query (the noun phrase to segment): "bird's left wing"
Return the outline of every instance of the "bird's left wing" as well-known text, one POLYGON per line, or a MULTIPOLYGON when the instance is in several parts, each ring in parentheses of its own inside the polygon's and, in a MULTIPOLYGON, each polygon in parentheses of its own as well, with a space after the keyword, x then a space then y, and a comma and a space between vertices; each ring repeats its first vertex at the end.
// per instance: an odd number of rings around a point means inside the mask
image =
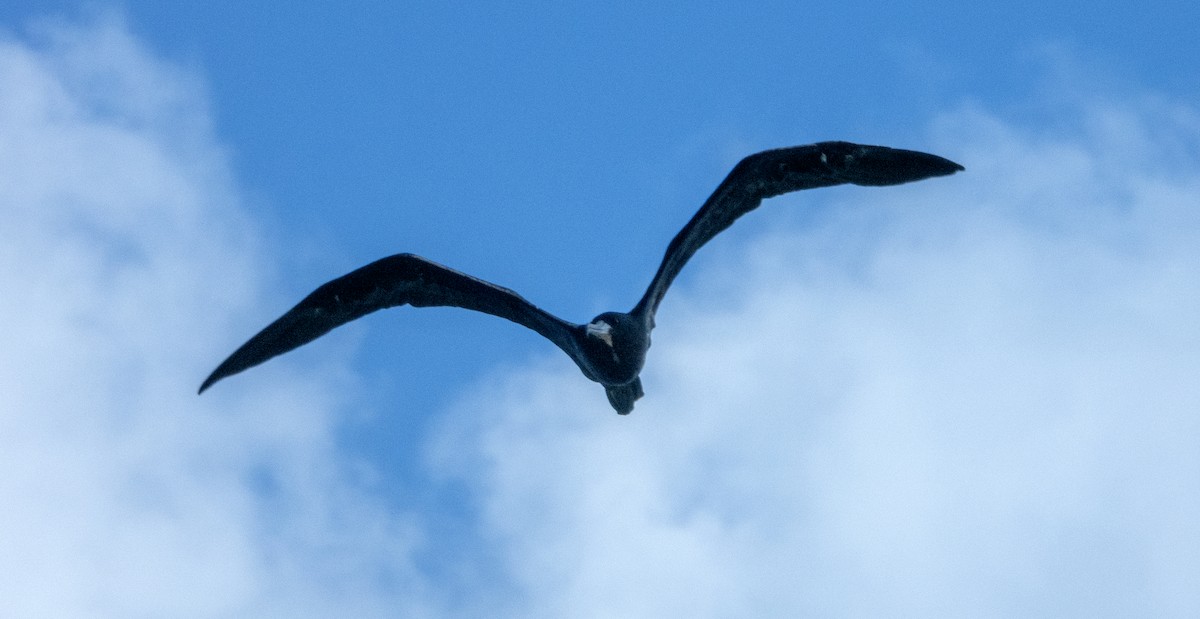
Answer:
POLYGON ((963 171, 963 166, 941 157, 922 152, 841 142, 823 142, 815 144, 770 150, 748 156, 739 162, 692 218, 670 243, 660 267, 644 295, 631 313, 652 319, 666 291, 688 260, 697 250, 743 215, 758 207, 764 199, 795 191, 850 183, 871 186, 895 185, 963 171))
POLYGON ((528 327, 549 339, 576 360, 578 351, 572 331, 578 327, 538 308, 513 291, 457 271, 412 254, 398 254, 374 262, 323 285, 244 344, 216 368, 200 387, 200 393, 222 378, 238 373, 314 340, 335 328, 377 310, 404 305, 417 307, 454 306, 491 314, 528 327))

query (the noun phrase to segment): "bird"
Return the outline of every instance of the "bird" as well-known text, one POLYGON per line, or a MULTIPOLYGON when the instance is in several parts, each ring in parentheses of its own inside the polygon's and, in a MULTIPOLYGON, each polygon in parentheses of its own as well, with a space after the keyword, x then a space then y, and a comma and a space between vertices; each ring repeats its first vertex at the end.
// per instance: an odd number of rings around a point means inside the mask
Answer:
POLYGON ((613 410, 627 416, 644 393, 640 375, 645 363, 657 311, 666 292, 690 258, 711 239, 769 198, 801 190, 840 185, 889 186, 957 173, 965 168, 950 160, 924 152, 830 140, 808 145, 771 149, 744 157, 668 245, 663 259, 643 296, 629 312, 606 311, 584 324, 571 323, 542 310, 516 292, 411 253, 387 256, 322 285, 233 352, 201 384, 198 394, 220 381, 313 341, 337 327, 381 309, 407 305, 415 307, 451 306, 490 314, 532 329, 560 348, 575 362, 585 377, 602 385, 613 410))

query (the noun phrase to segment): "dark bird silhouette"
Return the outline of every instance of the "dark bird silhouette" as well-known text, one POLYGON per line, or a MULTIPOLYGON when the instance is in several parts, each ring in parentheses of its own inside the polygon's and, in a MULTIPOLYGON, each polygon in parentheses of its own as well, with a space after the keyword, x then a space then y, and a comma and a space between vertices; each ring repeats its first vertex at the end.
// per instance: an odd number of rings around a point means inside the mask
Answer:
POLYGON ((958 172, 965 168, 947 159, 921 152, 840 142, 823 142, 817 144, 770 150, 751 155, 740 161, 669 245, 663 260, 644 295, 629 313, 604 312, 585 325, 570 323, 541 310, 515 292, 408 253, 383 258, 323 285, 240 347, 214 370, 198 389, 201 393, 218 381, 308 343, 335 328, 377 310, 404 305, 417 307, 454 306, 491 314, 528 327, 550 340, 574 360, 586 377, 603 385, 613 409, 627 415, 644 392, 639 376, 645 361, 656 311, 669 286, 693 254, 742 215, 758 207, 764 199, 795 191, 850 183, 869 186, 895 185, 958 172))

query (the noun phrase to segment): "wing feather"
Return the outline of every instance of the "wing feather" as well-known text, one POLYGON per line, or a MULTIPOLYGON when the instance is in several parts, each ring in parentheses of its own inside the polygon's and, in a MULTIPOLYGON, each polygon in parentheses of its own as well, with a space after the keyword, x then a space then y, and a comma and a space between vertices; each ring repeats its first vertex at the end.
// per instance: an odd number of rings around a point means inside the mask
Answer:
POLYGON ((643 297, 630 313, 649 319, 651 324, 659 304, 671 284, 687 262, 701 247, 743 215, 757 208, 764 199, 796 191, 849 183, 872 186, 895 185, 953 173, 964 169, 961 165, 940 157, 922 152, 840 142, 824 142, 816 144, 771 150, 748 156, 739 162, 692 218, 670 243, 660 266, 643 297))
POLYGON ((573 333, 577 326, 562 320, 538 308, 515 292, 406 252, 381 259, 320 286, 297 305, 246 342, 216 368, 200 387, 201 393, 217 381, 257 365, 312 341, 339 326, 381 309, 405 305, 417 307, 452 306, 491 314, 525 326, 549 339, 575 359, 579 353, 573 333))

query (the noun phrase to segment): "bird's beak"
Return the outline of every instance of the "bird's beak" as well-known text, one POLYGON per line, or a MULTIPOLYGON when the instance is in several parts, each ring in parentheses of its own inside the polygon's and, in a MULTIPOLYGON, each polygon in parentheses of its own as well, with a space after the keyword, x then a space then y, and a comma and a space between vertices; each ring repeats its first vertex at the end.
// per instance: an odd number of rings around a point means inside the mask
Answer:
POLYGON ((586 325, 585 329, 588 336, 600 339, 610 347, 614 346, 611 333, 612 329, 611 325, 603 321, 597 321, 586 325))

